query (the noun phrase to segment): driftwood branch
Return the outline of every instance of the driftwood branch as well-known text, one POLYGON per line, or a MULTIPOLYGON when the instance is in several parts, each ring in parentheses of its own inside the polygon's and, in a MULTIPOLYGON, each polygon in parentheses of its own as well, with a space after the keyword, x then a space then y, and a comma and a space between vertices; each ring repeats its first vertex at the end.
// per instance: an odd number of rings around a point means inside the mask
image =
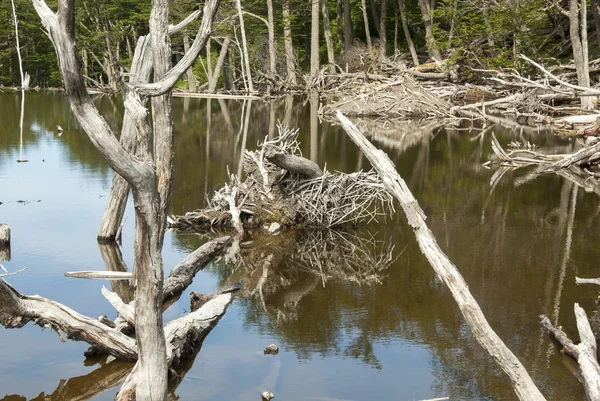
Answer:
POLYGON ((103 280, 130 280, 132 277, 132 272, 101 271, 79 271, 77 272, 65 272, 65 277, 86 279, 103 280))
POLYGON ((217 256, 221 254, 227 246, 231 243, 232 239, 228 235, 208 242, 190 254, 176 266, 172 270, 169 276, 165 279, 163 287, 163 301, 164 303, 177 297, 191 284, 195 275, 207 265, 217 256))
POLYGON ((449 288, 463 315, 478 342, 485 348, 508 376, 519 399, 531 401, 536 400, 541 401, 545 399, 519 360, 506 346, 490 326, 459 271, 440 248, 431 231, 425 223, 425 216, 417 201, 387 155, 373 146, 355 126, 339 110, 336 114, 344 129, 353 141, 360 147, 382 179, 386 190, 395 197, 400 203, 410 224, 414 231, 421 250, 439 276, 449 288))
POLYGON ((59 336, 63 335, 69 339, 86 342, 121 360, 132 361, 137 360, 137 352, 135 340, 103 324, 97 320, 84 316, 61 304, 39 296, 24 296, 20 294, 5 281, 0 280, 0 323, 7 328, 19 328, 32 321, 41 326, 56 330, 59 336))
POLYGON ((588 284, 600 285, 600 278, 582 278, 576 277, 576 283, 577 285, 588 284))

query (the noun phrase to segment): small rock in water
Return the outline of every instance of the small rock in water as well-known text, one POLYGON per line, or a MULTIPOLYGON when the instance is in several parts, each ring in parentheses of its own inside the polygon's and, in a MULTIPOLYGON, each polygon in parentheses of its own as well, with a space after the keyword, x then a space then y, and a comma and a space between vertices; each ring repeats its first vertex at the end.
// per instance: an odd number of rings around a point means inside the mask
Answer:
POLYGON ((264 351, 265 356, 266 355, 268 354, 271 355, 277 355, 279 350, 278 351, 278 346, 274 344, 270 344, 269 347, 268 345, 264 351))
POLYGON ((274 394, 271 392, 266 391, 262 393, 262 400, 265 401, 270 401, 273 397, 274 399, 274 394))
POLYGON ((275 222, 274 222, 269 226, 268 231, 271 234, 277 233, 281 229, 281 225, 279 223, 275 222))

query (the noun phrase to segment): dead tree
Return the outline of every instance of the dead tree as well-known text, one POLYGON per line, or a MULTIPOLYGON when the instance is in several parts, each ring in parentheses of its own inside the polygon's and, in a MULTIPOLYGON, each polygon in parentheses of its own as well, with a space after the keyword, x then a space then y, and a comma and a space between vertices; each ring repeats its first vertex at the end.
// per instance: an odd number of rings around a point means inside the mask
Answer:
POLYGON ((478 304, 471 293, 464 279, 456 267, 442 251, 425 221, 426 216, 404 181, 387 155, 373 146, 355 126, 339 110, 336 114, 344 129, 353 141, 360 147, 382 179, 386 190, 398 200, 407 218, 409 224, 414 230, 420 249, 442 281, 446 284, 478 342, 485 348, 508 376, 519 399, 528 401, 537 400, 541 401, 545 399, 523 366, 517 358, 507 347, 489 325, 478 304))
POLYGON ((172 69, 168 19, 168 0, 154 0, 151 14, 149 37, 138 42, 138 46, 151 46, 149 57, 142 61, 153 64, 155 83, 150 84, 132 81, 125 85, 125 106, 136 128, 138 143, 137 156, 127 150, 116 138, 108 125, 96 108, 86 90, 77 55, 75 36, 75 13, 74 0, 59 1, 57 13, 50 9, 44 0, 34 0, 33 4, 55 48, 59 62, 59 68, 72 110, 82 127, 113 170, 125 179, 132 189, 136 213, 134 259, 134 279, 136 287, 135 316, 138 327, 136 331, 137 343, 141 351, 137 360, 135 379, 137 385, 135 393, 139 400, 160 401, 166 399, 167 377, 167 346, 164 335, 160 305, 163 283, 163 264, 161 255, 172 181, 173 157, 173 139, 170 91, 180 76, 188 70, 207 40, 220 0, 210 0, 205 4, 203 18, 198 34, 188 53, 172 69), (154 96, 152 126, 149 121, 148 112, 141 101, 144 96, 154 96))

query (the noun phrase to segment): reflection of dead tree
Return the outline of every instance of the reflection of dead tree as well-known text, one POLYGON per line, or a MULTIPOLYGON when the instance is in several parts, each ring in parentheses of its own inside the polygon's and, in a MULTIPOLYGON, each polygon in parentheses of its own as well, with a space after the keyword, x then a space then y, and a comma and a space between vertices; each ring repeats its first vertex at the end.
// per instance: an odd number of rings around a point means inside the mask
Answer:
MULTIPOLYGON (((597 172, 600 161, 600 142, 583 148, 572 154, 546 154, 541 150, 536 150, 520 147, 508 152, 504 150, 494 135, 492 135, 492 149, 498 158, 498 162, 502 168, 517 168, 535 166, 535 168, 518 181, 521 183, 534 179, 541 174, 550 173, 555 173, 567 179, 584 188, 588 191, 594 192, 600 195, 600 183, 598 180, 600 173, 597 172)), ((502 175, 507 170, 502 169, 502 175)))
POLYGON ((332 230, 322 231, 307 231, 304 237, 298 244, 296 253, 291 256, 290 261, 292 265, 296 266, 300 269, 314 273, 321 277, 323 284, 330 279, 346 281, 369 285, 375 283, 380 284, 382 280, 382 275, 394 261, 393 253, 394 245, 379 242, 373 237, 367 238, 354 234, 332 230))
POLYGON ((374 235, 330 230, 287 230, 275 236, 252 235, 240 252, 240 256, 234 264, 230 264, 231 271, 226 284, 243 281, 244 285, 240 293, 242 297, 259 296, 261 308, 266 311, 275 310, 278 321, 295 320, 298 303, 316 288, 320 282, 324 285, 330 280, 351 282, 361 285, 371 285, 381 283, 389 267, 395 259, 393 255, 394 247, 388 241, 376 239, 374 235))
MULTIPOLYGON (((87 375, 70 378, 69 380, 61 380, 56 389, 52 394, 46 395, 42 394, 34 400, 40 399, 46 401, 83 401, 91 399, 118 385, 131 370, 132 366, 130 363, 126 363, 119 361, 114 361, 104 364, 87 375)), ((9 396, 8 399, 13 399, 9 396)))
POLYGON ((546 316, 541 316, 542 324, 549 332, 563 347, 564 352, 576 360, 579 363, 580 371, 577 376, 582 383, 589 401, 595 401, 600 400, 600 367, 597 357, 597 346, 596 339, 584 310, 576 303, 574 307, 577 324, 581 344, 575 345, 561 329, 552 325, 546 316))
POLYGON ((301 226, 326 228, 371 221, 384 214, 392 208, 391 198, 383 189, 382 183, 374 172, 361 172, 350 174, 324 172, 313 162, 302 157, 297 140, 298 131, 279 127, 279 136, 272 140, 265 140, 257 151, 244 151, 243 168, 246 175, 245 181, 241 182, 239 177, 230 174, 230 182, 214 194, 207 208, 187 213, 183 216, 176 216, 171 223, 173 228, 202 230, 212 227, 235 227, 238 231, 272 222, 277 222, 285 226, 301 226))

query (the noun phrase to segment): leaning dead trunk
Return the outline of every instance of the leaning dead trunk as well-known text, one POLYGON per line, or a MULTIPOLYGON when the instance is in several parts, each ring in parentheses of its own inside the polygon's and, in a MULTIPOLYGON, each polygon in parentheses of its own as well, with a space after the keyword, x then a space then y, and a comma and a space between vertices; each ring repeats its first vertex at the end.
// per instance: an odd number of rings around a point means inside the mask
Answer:
POLYGON ((404 0, 397 0, 399 10, 402 23, 403 30, 405 38, 415 66, 419 66, 419 61, 413 41, 410 32, 407 19, 405 8, 404 0))
MULTIPOLYGON (((193 70, 193 68, 189 68, 186 72, 187 77, 188 81, 188 90, 191 92, 197 92, 197 85, 195 76, 193 70)), ((189 51, 189 37, 186 33, 183 37, 184 51, 185 52, 189 51)))
POLYGON ((333 45, 333 41, 332 37, 330 24, 329 13, 327 4, 327 0, 321 0, 321 4, 323 17, 323 27, 326 44, 327 50, 327 54, 330 72, 335 74, 335 62, 333 45))
POLYGON ((366 0, 361 0, 361 6, 365 30, 365 34, 366 38, 368 52, 371 53, 372 51, 372 44, 369 26, 368 16, 367 13, 366 0))
POLYGON ((535 401, 541 401, 545 399, 523 366, 517 358, 506 346, 490 326, 469 289, 464 279, 456 267, 442 251, 425 221, 426 216, 404 181, 387 155, 373 146, 355 126, 339 110, 336 114, 344 129, 353 141, 360 147, 382 179, 386 190, 398 200, 408 220, 409 225, 413 228, 419 247, 439 277, 449 288, 463 315, 478 342, 484 347, 509 377, 516 393, 520 400, 535 401))
POLYGON ((228 53, 229 48, 230 40, 229 38, 225 38, 222 43, 219 57, 213 73, 211 77, 207 91, 209 93, 214 93, 219 79, 224 62, 228 53))

